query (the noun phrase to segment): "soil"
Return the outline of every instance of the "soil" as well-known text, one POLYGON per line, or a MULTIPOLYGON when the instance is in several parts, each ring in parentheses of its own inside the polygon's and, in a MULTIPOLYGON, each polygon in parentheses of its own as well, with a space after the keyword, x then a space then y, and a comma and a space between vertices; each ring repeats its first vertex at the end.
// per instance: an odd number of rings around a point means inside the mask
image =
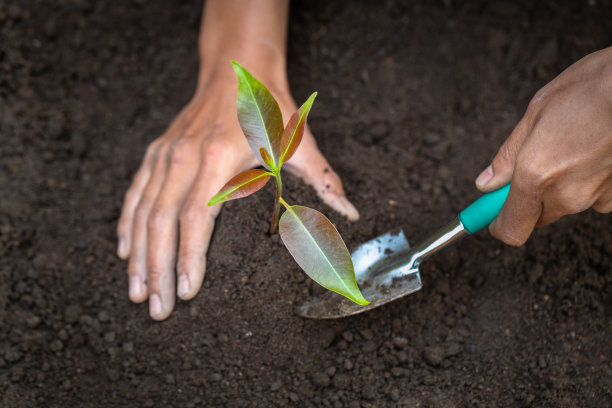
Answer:
MULTIPOLYGON (((198 68, 197 37, 202 4, 198 1, 0 1, 0 406, 9 407, 404 407, 612 406, 612 217, 589 211, 536 231, 523 248, 509 248, 482 231, 422 264, 423 290, 363 315, 332 321, 304 320, 293 309, 318 289, 303 275, 278 238, 266 236, 271 189, 225 206, 210 247, 205 285, 194 301, 179 302, 173 316, 160 324, 149 319, 147 306, 131 304, 127 297, 126 263, 115 258, 115 229, 123 196, 149 142, 161 133, 194 92, 198 68)), ((289 175, 285 181, 288 199, 326 211, 350 247, 401 226, 413 244, 444 224, 478 194, 472 183, 520 118, 531 96, 572 62, 612 43, 612 5, 609 0, 562 2, 446 2, 411 1, 293 2, 291 11, 288 69, 296 101, 303 101, 312 90, 320 91, 309 121, 322 150, 344 180, 347 194, 362 214, 360 222, 350 223, 324 205, 309 187, 289 175)))

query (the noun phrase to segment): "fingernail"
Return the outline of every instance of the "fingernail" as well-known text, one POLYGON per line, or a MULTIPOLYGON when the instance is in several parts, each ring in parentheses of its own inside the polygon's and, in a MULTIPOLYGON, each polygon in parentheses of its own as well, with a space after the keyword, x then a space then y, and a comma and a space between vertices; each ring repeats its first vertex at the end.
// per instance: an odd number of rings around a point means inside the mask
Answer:
POLYGON ((491 165, 490 165, 477 177, 476 182, 477 187, 481 189, 486 187, 486 185, 490 182, 494 175, 493 170, 491 165))
POLYGON ((157 294, 153 294, 152 296, 151 294, 149 301, 150 315, 153 316, 160 315, 162 311, 162 304, 160 296, 157 294))
POLYGON ((123 258, 125 253, 126 248, 125 247, 125 241, 123 237, 120 237, 119 239, 117 253, 120 258, 123 258))
POLYGON ((339 202, 340 206, 343 211, 345 216, 351 221, 356 221, 358 220, 360 216, 356 208, 350 203, 346 197, 341 197, 340 199, 339 197, 339 202))
POLYGON ((138 276, 133 276, 130 278, 129 285, 129 294, 131 298, 137 298, 141 296, 143 290, 143 286, 142 281, 138 276))
POLYGON ((179 277, 178 287, 177 288, 177 292, 178 296, 182 298, 187 295, 190 289, 189 285, 189 281, 186 275, 184 274, 179 277))

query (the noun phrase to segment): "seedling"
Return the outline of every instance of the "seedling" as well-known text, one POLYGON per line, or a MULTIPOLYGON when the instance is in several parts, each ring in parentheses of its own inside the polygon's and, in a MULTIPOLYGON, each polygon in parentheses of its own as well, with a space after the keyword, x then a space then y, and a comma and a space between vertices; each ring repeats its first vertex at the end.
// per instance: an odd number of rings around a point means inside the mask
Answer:
POLYGON ((254 169, 243 172, 233 177, 209 202, 209 206, 251 195, 263 187, 272 176, 275 180, 276 188, 274 209, 270 227, 270 234, 275 233, 278 224, 279 233, 284 244, 295 260, 310 278, 326 288, 345 296, 358 304, 366 305, 369 303, 362 295, 356 283, 353 265, 349 251, 335 227, 322 213, 307 207, 288 204, 282 197, 281 168, 295 153, 302 139, 306 124, 307 117, 317 93, 313 93, 307 100, 291 117, 285 127, 279 105, 266 87, 237 62, 231 61, 239 83, 237 99, 238 119, 252 152, 265 169, 254 169), (286 208, 279 221, 281 206, 286 208))

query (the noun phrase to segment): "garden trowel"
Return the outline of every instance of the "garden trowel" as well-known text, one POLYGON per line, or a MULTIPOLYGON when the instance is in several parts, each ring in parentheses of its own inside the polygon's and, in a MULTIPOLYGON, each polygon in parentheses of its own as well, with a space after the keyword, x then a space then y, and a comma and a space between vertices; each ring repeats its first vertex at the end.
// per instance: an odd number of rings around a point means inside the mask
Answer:
POLYGON ((487 226, 496 218, 504 203, 509 192, 510 184, 498 190, 485 194, 462 211, 458 217, 417 246, 411 248, 402 231, 382 235, 361 245, 351 254, 357 283, 363 295, 370 302, 367 306, 360 305, 334 292, 329 291, 319 296, 314 297, 308 302, 298 307, 297 313, 303 317, 321 319, 337 318, 357 314, 377 307, 419 290, 422 286, 419 266, 421 262, 441 249, 447 247, 466 235, 474 233, 487 226))

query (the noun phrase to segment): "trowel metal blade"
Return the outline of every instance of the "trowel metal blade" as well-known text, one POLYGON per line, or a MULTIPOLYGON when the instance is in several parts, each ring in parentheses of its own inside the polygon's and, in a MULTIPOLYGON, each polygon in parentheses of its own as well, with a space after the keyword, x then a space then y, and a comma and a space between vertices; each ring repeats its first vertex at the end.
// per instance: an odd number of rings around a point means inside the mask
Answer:
POLYGON ((401 261, 409 258, 410 246, 402 230, 398 232, 385 234, 363 244, 352 253, 352 257, 357 281, 363 295, 371 303, 365 306, 359 305, 340 295, 330 291, 315 297, 297 308, 297 313, 305 318, 326 319, 337 318, 357 314, 374 308, 419 290, 422 286, 418 265, 407 263, 401 261))

